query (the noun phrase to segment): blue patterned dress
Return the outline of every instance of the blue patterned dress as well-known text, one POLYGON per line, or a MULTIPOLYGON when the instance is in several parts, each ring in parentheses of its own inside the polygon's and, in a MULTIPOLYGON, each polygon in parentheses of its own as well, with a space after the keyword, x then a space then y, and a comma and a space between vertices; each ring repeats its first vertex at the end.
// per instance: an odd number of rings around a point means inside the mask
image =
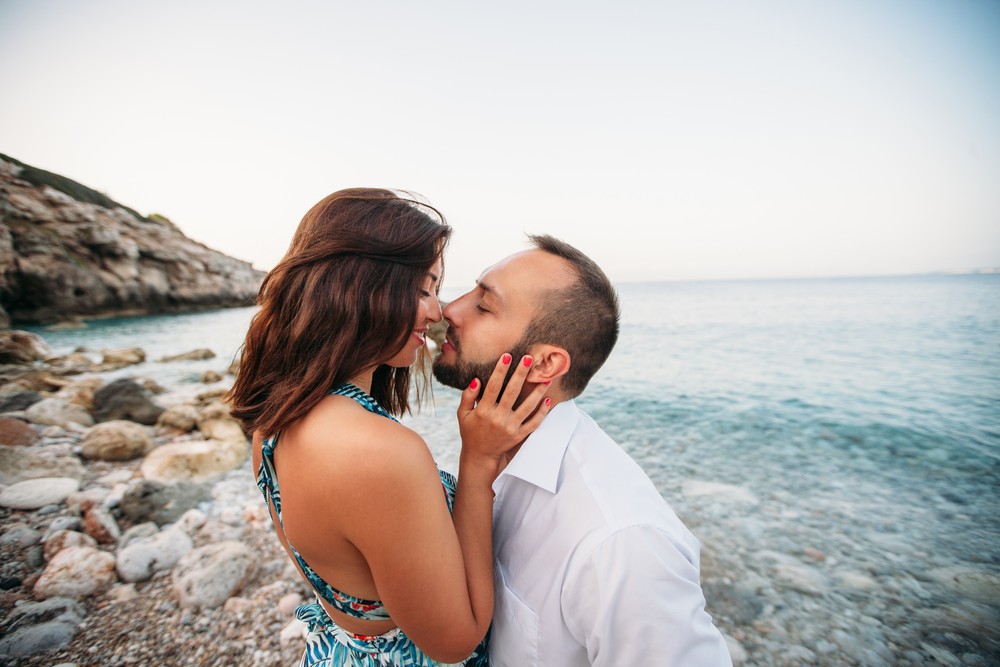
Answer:
MULTIPOLYGON (((368 667, 435 667, 442 664, 427 657, 398 627, 382 635, 371 636, 354 634, 338 626, 318 601, 302 605, 296 611, 296 617, 307 624, 308 632, 305 651, 299 667, 332 667, 345 666, 368 667)), ((389 620, 389 616, 381 601, 357 598, 337 590, 324 581, 289 543, 289 549, 317 596, 339 611, 356 618, 371 620, 389 620)), ((279 522, 278 528, 283 531, 280 493, 274 467, 274 451, 277 444, 277 435, 263 441, 261 462, 257 474, 257 483, 266 501, 270 500, 279 522)), ((345 384, 333 390, 329 394, 350 397, 370 412, 395 420, 369 395, 353 385, 345 384)), ((457 482, 453 475, 439 470, 449 511, 452 510, 457 482)), ((461 664, 471 667, 487 667, 485 639, 471 656, 461 664)))

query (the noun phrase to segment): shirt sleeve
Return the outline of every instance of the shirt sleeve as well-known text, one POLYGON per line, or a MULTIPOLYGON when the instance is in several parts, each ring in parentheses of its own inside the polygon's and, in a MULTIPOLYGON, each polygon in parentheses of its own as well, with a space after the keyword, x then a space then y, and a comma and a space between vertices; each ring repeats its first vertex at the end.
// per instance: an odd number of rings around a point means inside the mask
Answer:
POLYGON ((645 664, 666 667, 732 667, 731 658, 724 639, 705 609, 705 601, 699 578, 697 545, 677 545, 664 530, 649 526, 632 526, 614 533, 591 550, 574 558, 568 569, 561 596, 562 610, 570 633, 587 651, 590 663, 596 667, 645 664))

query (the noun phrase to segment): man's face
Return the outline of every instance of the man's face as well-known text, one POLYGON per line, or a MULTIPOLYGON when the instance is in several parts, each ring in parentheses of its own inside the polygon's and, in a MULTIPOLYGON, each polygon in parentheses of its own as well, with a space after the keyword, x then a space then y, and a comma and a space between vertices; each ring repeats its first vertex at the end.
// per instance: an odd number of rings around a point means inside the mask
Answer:
POLYGON ((529 250, 509 257, 489 268, 480 276, 474 289, 454 300, 444 310, 444 316, 449 324, 446 340, 434 365, 434 376, 443 384, 464 390, 475 376, 485 385, 502 353, 512 353, 515 365, 530 350, 520 342, 534 315, 545 307, 545 297, 550 290, 563 288, 571 284, 572 274, 567 262, 561 258, 539 250, 529 250))

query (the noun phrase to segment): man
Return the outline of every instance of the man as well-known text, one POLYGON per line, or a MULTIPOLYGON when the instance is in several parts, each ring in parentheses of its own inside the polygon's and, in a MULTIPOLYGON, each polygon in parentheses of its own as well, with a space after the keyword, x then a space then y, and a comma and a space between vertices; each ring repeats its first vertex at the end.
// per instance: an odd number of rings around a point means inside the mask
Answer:
POLYGON ((443 311, 450 328, 433 371, 440 382, 464 390, 474 378, 487 379, 501 353, 511 352, 515 364, 526 354, 533 357, 524 390, 548 382, 552 408, 539 428, 513 452, 494 483, 494 535, 496 599, 490 642, 490 661, 496 667, 572 667, 577 665, 711 667, 732 665, 725 641, 707 613, 699 578, 699 545, 668 506, 644 472, 573 402, 609 355, 617 339, 619 314, 616 292, 596 263, 568 244, 548 236, 530 236, 535 248, 508 257, 482 273, 474 290, 451 302, 443 311))

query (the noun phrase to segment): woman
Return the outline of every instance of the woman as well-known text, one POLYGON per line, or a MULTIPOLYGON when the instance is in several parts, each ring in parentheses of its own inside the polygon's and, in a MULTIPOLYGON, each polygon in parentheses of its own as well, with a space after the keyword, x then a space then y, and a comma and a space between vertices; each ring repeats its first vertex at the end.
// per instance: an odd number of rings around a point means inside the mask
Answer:
POLYGON ((295 614, 310 626, 302 665, 430 665, 446 663, 486 664, 480 643, 488 628, 493 606, 491 523, 492 489, 501 455, 535 429, 548 410, 542 384, 513 409, 531 360, 518 360, 508 390, 500 388, 513 360, 504 354, 484 389, 477 378, 462 394, 458 413, 462 445, 458 480, 438 470, 423 439, 393 418, 407 411, 411 369, 423 349, 427 326, 442 319, 438 294, 443 273, 443 253, 451 232, 435 209, 382 189, 349 189, 325 197, 304 216, 283 259, 265 278, 259 293, 259 308, 245 340, 239 373, 230 394, 234 414, 253 435, 253 461, 279 539, 317 595, 317 603, 301 606, 295 614))

